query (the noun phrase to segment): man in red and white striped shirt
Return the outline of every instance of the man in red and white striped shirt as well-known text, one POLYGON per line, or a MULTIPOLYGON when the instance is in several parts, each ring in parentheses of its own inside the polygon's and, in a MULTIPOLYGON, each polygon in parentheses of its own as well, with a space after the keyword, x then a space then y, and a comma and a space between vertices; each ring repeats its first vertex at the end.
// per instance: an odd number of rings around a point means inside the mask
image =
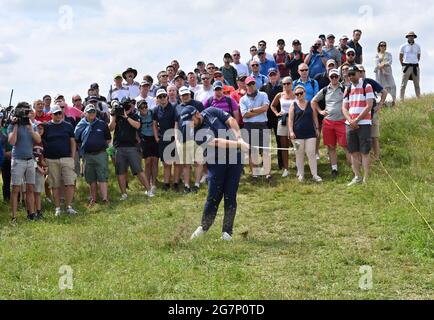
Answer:
POLYGON ((375 97, 372 86, 364 81, 361 77, 361 72, 356 66, 352 66, 349 70, 349 75, 351 83, 345 91, 342 111, 346 119, 347 139, 348 149, 352 159, 352 166, 355 177, 348 185, 349 186, 362 183, 366 183, 369 172, 370 160, 369 155, 372 143, 371 139, 372 109, 375 97), (361 165, 363 163, 364 177, 361 176, 361 165))

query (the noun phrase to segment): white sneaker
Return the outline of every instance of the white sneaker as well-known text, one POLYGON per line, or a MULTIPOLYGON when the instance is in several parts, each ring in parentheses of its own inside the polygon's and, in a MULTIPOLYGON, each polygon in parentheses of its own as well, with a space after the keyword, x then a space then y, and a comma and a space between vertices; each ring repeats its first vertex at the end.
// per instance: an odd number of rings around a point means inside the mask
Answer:
POLYGON ((287 169, 286 168, 283 172, 282 177, 284 178, 289 176, 289 173, 287 169))
POLYGON ((206 175, 202 176, 202 177, 200 181, 200 184, 203 184, 207 182, 207 180, 208 176, 206 175))
POLYGON ((147 193, 147 196, 150 198, 154 197, 155 195, 152 190, 153 189, 149 190, 147 193))
POLYGON ((222 236, 222 240, 227 241, 232 241, 232 236, 227 233, 228 232, 223 232, 222 236))
POLYGON ((66 211, 67 214, 70 215, 74 215, 78 214, 78 212, 74 210, 71 206, 69 206, 66 211))
POLYGON ((128 195, 126 194, 122 194, 121 199, 120 197, 120 201, 124 201, 128 199, 128 195))
POLYGON ((301 183, 305 182, 304 181, 304 176, 300 175, 298 177, 298 181, 301 183))
POLYGON ((361 184, 363 181, 363 179, 358 177, 355 177, 351 182, 346 185, 349 187, 350 187, 357 184, 361 184))
POLYGON ((321 177, 317 176, 315 176, 314 175, 313 180, 318 183, 323 181, 321 177))
POLYGON ((204 231, 202 226, 201 226, 196 229, 196 230, 191 236, 190 240, 196 239, 197 238, 201 236, 206 232, 204 231))
POLYGON ((322 159, 320 157, 320 154, 316 154, 316 159, 318 160, 322 159))
POLYGON ((61 208, 56 208, 55 211, 55 217, 59 217, 60 216, 62 211, 61 208))
POLYGON ((155 195, 156 194, 156 190, 157 188, 154 184, 151 188, 151 192, 155 195))

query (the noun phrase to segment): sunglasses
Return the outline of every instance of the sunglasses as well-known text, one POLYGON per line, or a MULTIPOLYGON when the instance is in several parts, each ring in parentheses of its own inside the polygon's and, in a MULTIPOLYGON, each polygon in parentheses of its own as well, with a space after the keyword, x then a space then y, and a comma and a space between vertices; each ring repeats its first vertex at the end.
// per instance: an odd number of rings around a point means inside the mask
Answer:
POLYGON ((381 44, 380 47, 386 47, 386 45, 385 44, 381 44))
POLYGON ((299 97, 297 96, 303 96, 304 94, 304 92, 296 92, 298 93, 295 93, 295 96, 299 97))
POLYGON ((329 77, 332 79, 337 79, 340 77, 337 75, 333 75, 329 77))
POLYGON ((347 56, 355 56, 355 54, 353 53, 348 53, 347 56))
POLYGON ((55 113, 52 114, 56 116, 62 115, 62 112, 57 112, 55 113))
POLYGON ((203 81, 208 80, 210 80, 210 78, 201 78, 203 81))
POLYGON ((308 69, 304 69, 300 70, 300 72, 308 72, 310 70, 308 69))
POLYGON ((158 99, 163 99, 168 97, 168 96, 164 94, 165 95, 161 95, 156 98, 158 99))
POLYGON ((161 77, 166 78, 169 76, 167 75, 161 75, 161 77))
POLYGON ((259 67, 259 65, 257 64, 253 64, 250 66, 255 67, 259 67))
POLYGON ((291 85, 293 84, 290 82, 287 83, 283 83, 284 86, 291 85))
POLYGON ((237 57, 241 55, 239 54, 233 54, 233 56, 237 56, 237 57))
POLYGON ((96 110, 90 110, 86 112, 89 114, 96 114, 96 110))

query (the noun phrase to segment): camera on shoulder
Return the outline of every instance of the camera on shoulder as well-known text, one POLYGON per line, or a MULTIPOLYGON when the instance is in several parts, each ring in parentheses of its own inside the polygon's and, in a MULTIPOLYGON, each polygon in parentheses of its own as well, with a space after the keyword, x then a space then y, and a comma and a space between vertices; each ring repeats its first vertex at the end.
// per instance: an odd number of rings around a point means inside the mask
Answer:
POLYGON ((12 124, 25 125, 30 125, 30 118, 29 116, 31 111, 31 107, 29 103, 25 102, 21 102, 17 104, 17 105, 13 110, 12 114, 12 118, 16 120, 12 122, 14 123, 12 124))

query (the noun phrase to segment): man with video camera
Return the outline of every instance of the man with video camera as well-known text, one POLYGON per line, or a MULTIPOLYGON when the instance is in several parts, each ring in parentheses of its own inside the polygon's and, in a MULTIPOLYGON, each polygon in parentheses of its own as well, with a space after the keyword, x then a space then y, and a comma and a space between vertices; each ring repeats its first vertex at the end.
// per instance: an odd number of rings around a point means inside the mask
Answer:
POLYGON ((144 173, 141 163, 141 154, 138 137, 138 130, 140 129, 141 125, 138 115, 134 113, 134 102, 128 98, 125 98, 120 102, 116 99, 111 102, 111 118, 109 126, 110 131, 114 131, 114 137, 113 144, 115 148, 115 172, 117 176, 121 194, 121 201, 127 200, 128 196, 126 192, 127 177, 128 167, 131 167, 132 173, 137 176, 140 182, 146 189, 148 197, 153 197, 154 196, 149 183, 144 173))
POLYGON ((26 205, 28 214, 27 217, 30 220, 36 220, 40 218, 35 213, 33 192, 33 188, 35 184, 35 162, 33 156, 33 143, 41 143, 41 137, 33 128, 30 121, 29 114, 31 110, 31 106, 26 102, 20 102, 15 108, 12 115, 12 122, 9 126, 7 131, 8 135, 8 142, 13 146, 11 166, 12 186, 11 209, 12 214, 11 223, 16 224, 17 218, 18 196, 20 192, 22 183, 26 184, 26 205))

